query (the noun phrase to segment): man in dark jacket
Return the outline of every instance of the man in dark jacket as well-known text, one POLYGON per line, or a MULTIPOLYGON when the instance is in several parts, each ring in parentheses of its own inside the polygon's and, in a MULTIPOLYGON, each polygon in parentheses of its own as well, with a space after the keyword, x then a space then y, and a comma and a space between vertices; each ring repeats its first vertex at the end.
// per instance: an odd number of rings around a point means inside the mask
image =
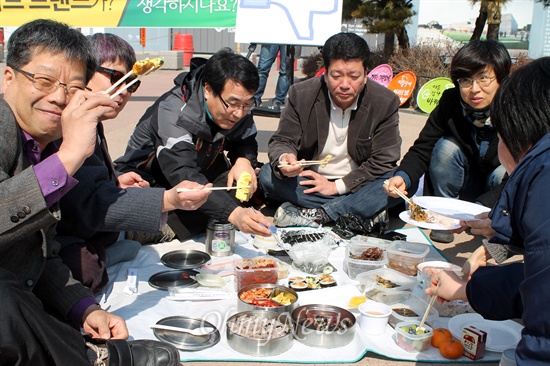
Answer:
MULTIPOLYGON (((253 95, 258 86, 259 80, 256 68, 250 61, 228 49, 222 49, 208 60, 194 58, 190 73, 181 73, 175 80, 175 86, 156 101, 143 115, 129 141, 125 154, 114 162, 118 172, 136 171, 153 186, 172 187, 185 180, 206 184, 211 182, 216 186, 232 186, 243 172, 248 172, 252 177, 249 198, 257 187, 255 172, 258 146, 255 138, 257 132, 251 112, 254 105, 253 95)), ((213 191, 206 203, 194 212, 175 211, 168 216, 168 224, 181 241, 205 229, 208 218, 232 223, 241 231, 269 236, 269 223, 261 213, 243 207, 226 191, 213 191)))
POLYGON ((327 69, 324 75, 291 86, 287 105, 282 114, 278 129, 269 142, 270 165, 264 165, 260 173, 260 184, 267 196, 284 203, 276 212, 274 221, 277 226, 316 226, 333 221, 346 214, 351 213, 363 219, 371 219, 384 210, 393 198, 384 197, 382 185, 385 179, 389 178, 400 157, 401 139, 399 132, 398 98, 394 93, 373 81, 367 81, 368 46, 364 39, 352 33, 339 33, 329 38, 323 48, 323 59, 327 69), (333 158, 325 165, 312 165, 304 170, 301 160, 322 160, 330 154, 333 158))

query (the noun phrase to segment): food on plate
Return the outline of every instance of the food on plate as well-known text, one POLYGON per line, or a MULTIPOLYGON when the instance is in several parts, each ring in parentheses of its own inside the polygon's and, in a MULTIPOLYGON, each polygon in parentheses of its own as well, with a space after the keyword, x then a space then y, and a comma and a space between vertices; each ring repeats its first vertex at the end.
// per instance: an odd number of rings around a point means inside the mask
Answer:
POLYGON ((391 281, 392 280, 385 279, 382 277, 378 275, 376 275, 376 281, 378 285, 388 288, 395 288, 401 286, 397 284, 391 281))
POLYGON ((412 203, 409 205, 409 209, 411 213, 410 216, 412 220, 420 222, 426 222, 428 219, 428 215, 426 211, 416 204, 411 200, 412 203))
POLYGON ((239 187, 244 187, 242 188, 237 188, 235 197, 242 202, 248 201, 249 197, 250 189, 250 185, 252 181, 252 177, 250 173, 243 171, 240 175, 236 185, 239 187))
POLYGON ((462 344, 459 340, 452 338, 442 340, 439 346, 439 350, 442 356, 448 359, 456 359, 461 357, 464 351, 464 348, 462 344))
POLYGON ((418 317, 418 314, 417 314, 412 310, 408 308, 394 308, 393 311, 397 314, 404 317, 418 317))
POLYGON ((374 261, 379 261, 382 259, 383 255, 383 251, 381 248, 377 247, 369 247, 364 251, 360 254, 356 255, 349 253, 349 257, 353 259, 363 260, 374 261))
POLYGON ((324 274, 317 276, 306 276, 305 278, 296 276, 289 278, 289 287, 297 291, 308 290, 320 289, 320 288, 336 286, 337 283, 333 276, 329 274, 324 274))
POLYGON ((433 333, 431 341, 431 345, 437 348, 439 348, 441 344, 444 340, 453 338, 452 334, 451 333, 448 329, 444 328, 437 328, 433 330, 433 333))
POLYGON ((253 315, 249 316, 245 314, 227 322, 227 327, 234 333, 247 338, 256 339, 270 339, 283 337, 288 334, 291 330, 288 324, 285 324, 276 319, 271 319, 260 317, 253 315))
POLYGON ((366 296, 354 296, 349 300, 348 307, 351 308, 356 308, 361 304, 365 302, 366 302, 366 296))
POLYGON ((137 60, 134 64, 132 70, 134 74, 139 76, 144 74, 152 68, 154 67, 154 65, 149 59, 145 59, 143 60, 137 60))

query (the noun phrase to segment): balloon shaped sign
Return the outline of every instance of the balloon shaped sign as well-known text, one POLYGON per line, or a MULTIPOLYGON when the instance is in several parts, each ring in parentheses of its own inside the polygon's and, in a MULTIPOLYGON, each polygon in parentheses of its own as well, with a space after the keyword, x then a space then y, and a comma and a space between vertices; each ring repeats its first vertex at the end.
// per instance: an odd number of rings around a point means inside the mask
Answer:
POLYGON ((451 79, 446 77, 439 77, 431 80, 422 86, 417 95, 417 104, 419 109, 425 113, 431 113, 435 108, 438 104, 442 94, 446 90, 455 87, 451 79))
POLYGON ((393 77, 393 70, 391 66, 387 64, 381 64, 371 70, 368 74, 368 78, 375 81, 387 88, 389 84, 393 77))
POLYGON ((403 71, 395 76, 391 81, 387 88, 394 92, 400 99, 400 106, 404 104, 412 95, 416 84, 416 78, 415 74, 411 71, 403 71))

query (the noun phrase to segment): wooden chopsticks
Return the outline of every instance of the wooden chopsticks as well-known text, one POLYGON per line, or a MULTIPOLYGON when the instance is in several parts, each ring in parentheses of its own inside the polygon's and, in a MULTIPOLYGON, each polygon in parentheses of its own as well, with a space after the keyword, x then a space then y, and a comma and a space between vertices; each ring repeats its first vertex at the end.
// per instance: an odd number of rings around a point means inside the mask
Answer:
MULTIPOLYGON (((137 76, 136 78, 112 95, 111 94, 110 98, 113 99, 139 80, 143 77, 149 74, 159 68, 161 67, 154 67, 154 66, 146 72, 142 74, 137 76)), ((108 91, 114 87, 117 83, 120 84, 121 80, 123 80, 128 77, 126 75, 124 77, 108 89, 108 91)), ((133 74, 133 71, 128 72, 133 74)), ((105 93, 109 94, 108 93, 107 90, 105 93)))
POLYGON ((208 191, 222 190, 239 189, 250 189, 250 186, 233 186, 229 187, 215 187, 195 188, 177 188, 176 192, 180 193, 181 192, 198 191, 203 191, 201 190, 208 191))

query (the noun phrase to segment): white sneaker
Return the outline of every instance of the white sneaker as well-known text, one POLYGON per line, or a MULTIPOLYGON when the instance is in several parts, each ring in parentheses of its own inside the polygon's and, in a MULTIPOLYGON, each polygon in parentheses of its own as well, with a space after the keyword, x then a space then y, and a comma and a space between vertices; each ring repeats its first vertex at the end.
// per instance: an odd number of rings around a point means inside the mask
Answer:
POLYGON ((315 221, 318 217, 314 214, 307 214, 312 210, 303 210, 289 202, 284 202, 276 211, 274 217, 274 222, 275 226, 279 227, 302 226, 317 228, 320 225, 315 221))

